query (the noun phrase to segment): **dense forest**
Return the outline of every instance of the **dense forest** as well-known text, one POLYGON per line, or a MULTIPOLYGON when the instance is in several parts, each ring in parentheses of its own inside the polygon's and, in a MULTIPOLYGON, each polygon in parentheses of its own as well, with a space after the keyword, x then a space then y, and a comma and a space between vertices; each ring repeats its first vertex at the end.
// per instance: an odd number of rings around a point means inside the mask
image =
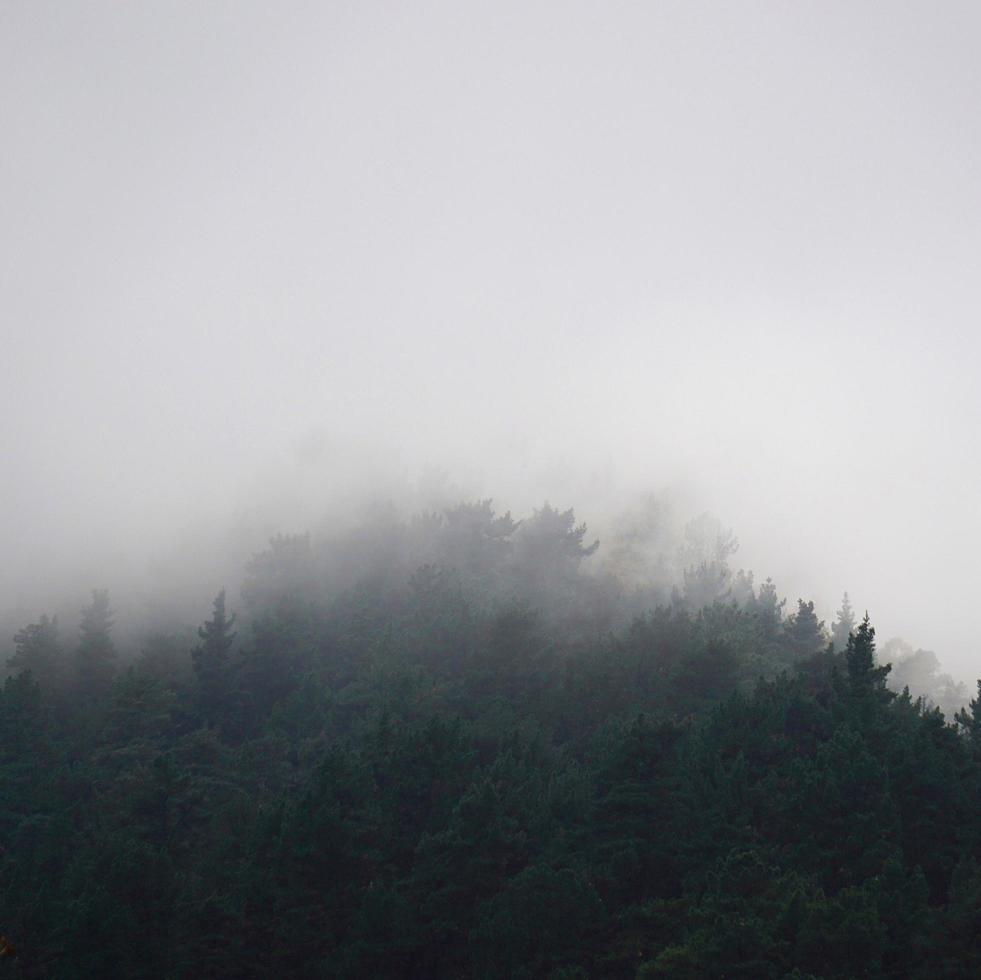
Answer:
POLYGON ((669 549, 653 547, 654 529, 622 535, 603 553, 571 512, 545 506, 519 522, 484 500, 406 519, 384 510, 343 536, 279 536, 249 562, 240 596, 216 589, 210 618, 190 631, 152 632, 137 650, 116 649, 109 592, 93 591, 76 638, 48 614, 17 630, 0 703, 0 975, 31 977, 753 978, 981 977, 981 702, 941 675, 934 655, 893 644, 900 685, 876 650, 875 629, 846 599, 828 627, 803 598, 789 608, 773 583, 730 568, 736 540, 708 517, 695 520, 669 549), (915 677, 938 683, 935 691, 916 690, 915 677))

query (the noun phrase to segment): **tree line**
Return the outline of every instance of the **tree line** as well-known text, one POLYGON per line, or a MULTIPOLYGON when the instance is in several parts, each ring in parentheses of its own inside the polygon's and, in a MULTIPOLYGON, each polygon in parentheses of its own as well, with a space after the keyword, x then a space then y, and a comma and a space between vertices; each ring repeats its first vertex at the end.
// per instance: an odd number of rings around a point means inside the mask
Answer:
MULTIPOLYGON (((545 506, 520 522, 479 500, 403 522, 384 514, 346 538, 319 543, 308 535, 279 536, 249 562, 239 604, 220 591, 190 644, 180 629, 148 636, 136 656, 115 649, 110 595, 95 591, 70 648, 50 615, 17 631, 0 705, 0 971, 26 977, 203 977, 746 978, 971 977, 981 975, 981 694, 954 714, 891 686, 868 615, 858 620, 846 596, 830 630, 802 598, 790 615, 774 584, 729 568, 736 540, 712 521, 696 521, 685 536, 678 579, 587 573, 596 545, 572 513, 545 506)), ((635 538, 616 551, 619 569, 638 562, 635 538)))

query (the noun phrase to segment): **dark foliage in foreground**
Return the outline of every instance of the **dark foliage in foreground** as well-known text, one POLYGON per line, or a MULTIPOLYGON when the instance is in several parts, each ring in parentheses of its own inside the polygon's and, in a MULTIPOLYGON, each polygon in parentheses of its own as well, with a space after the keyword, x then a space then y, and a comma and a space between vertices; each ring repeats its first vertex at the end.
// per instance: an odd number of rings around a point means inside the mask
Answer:
POLYGON ((938 710, 888 690, 868 620, 830 644, 808 603, 786 619, 773 586, 729 577, 724 558, 690 567, 684 592, 621 628, 615 586, 579 571, 592 547, 570 515, 546 508, 522 526, 481 502, 350 544, 359 572, 341 583, 305 538, 279 539, 251 564, 238 645, 222 592, 193 652, 167 636, 151 637, 137 662, 117 669, 108 596, 96 592, 74 647, 46 617, 22 630, 0 702, 0 975, 42 977, 808 978, 981 977, 981 696, 950 725, 938 710))

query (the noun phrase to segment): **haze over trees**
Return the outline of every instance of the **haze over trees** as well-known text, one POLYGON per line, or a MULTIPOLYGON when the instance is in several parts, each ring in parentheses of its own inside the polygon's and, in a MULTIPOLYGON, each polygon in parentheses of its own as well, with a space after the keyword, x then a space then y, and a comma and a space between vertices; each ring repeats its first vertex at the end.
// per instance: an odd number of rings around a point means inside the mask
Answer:
POLYGON ((0 702, 0 929, 10 976, 324 977, 974 977, 981 968, 977 902, 981 889, 981 695, 947 712, 892 682, 940 685, 936 656, 890 641, 897 668, 879 658, 871 619, 854 624, 847 595, 830 632, 806 599, 789 616, 774 582, 731 567, 736 539, 711 517, 696 518, 679 538, 653 530, 620 538, 609 559, 572 511, 544 505, 523 518, 498 513, 486 498, 402 519, 386 508, 339 538, 279 535, 248 562, 240 603, 219 590, 195 638, 180 622, 148 634, 140 650, 116 650, 109 593, 95 590, 72 648, 48 614, 17 631, 0 702))
POLYGON ((0 978, 410 978, 414 980, 891 980, 981 977, 981 667, 978 654, 981 306, 981 3, 725 3, 718 0, 357 3, 6 1, 0 17, 0 978))
POLYGON ((109 595, 107 590, 93 590, 91 603, 82 612, 79 641, 74 660, 74 670, 78 691, 83 699, 101 696, 110 685, 115 668, 116 652, 111 636, 113 618, 109 606, 109 595))

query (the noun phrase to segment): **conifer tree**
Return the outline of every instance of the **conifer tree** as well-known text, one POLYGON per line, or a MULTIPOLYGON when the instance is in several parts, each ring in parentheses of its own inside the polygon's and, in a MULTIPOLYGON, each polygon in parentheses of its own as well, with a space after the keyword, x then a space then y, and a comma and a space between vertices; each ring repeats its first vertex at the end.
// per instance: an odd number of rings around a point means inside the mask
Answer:
POLYGON ((83 697, 99 696, 106 691, 112 680, 115 669, 116 652, 111 636, 113 620, 109 605, 109 590, 93 590, 91 604, 83 610, 80 628, 80 640, 75 659, 75 671, 79 690, 83 697))
POLYGON ((812 600, 805 603, 803 599, 798 599, 798 611, 788 622, 786 626, 786 634, 798 655, 805 656, 815 653, 824 648, 827 642, 824 630, 824 622, 818 620, 814 610, 814 604, 812 600))
POLYGON ((559 511, 547 503, 539 510, 535 510, 533 516, 523 522, 514 537, 513 559, 516 579, 534 602, 568 598, 573 590, 582 561, 595 553, 599 546, 598 540, 586 546, 584 540, 587 529, 585 523, 575 524, 574 510, 559 511))
POLYGON ((767 579, 760 587, 754 601, 748 606, 755 614, 762 626, 765 637, 770 641, 778 635, 783 619, 783 608, 787 600, 778 598, 776 586, 771 577, 767 579))
POLYGON ((867 613, 856 631, 849 636, 846 652, 846 659, 849 683, 853 693, 862 694, 878 691, 885 691, 885 679, 891 669, 891 665, 877 666, 875 656, 875 631, 871 624, 867 613))
POLYGON ((981 680, 978 680, 978 696, 970 701, 968 706, 959 710, 955 716, 955 721, 968 738, 970 743, 977 751, 981 752, 981 680))
POLYGON ((30 672, 42 690, 49 694, 58 686, 64 670, 63 653, 59 639, 57 615, 50 618, 46 615, 42 615, 38 623, 30 624, 19 631, 14 635, 15 653, 8 661, 8 667, 15 672, 30 672))
POLYGON ((192 652, 193 666, 198 678, 203 707, 207 715, 216 713, 222 699, 223 687, 230 651, 237 634, 232 631, 236 616, 226 614, 226 594, 223 588, 214 599, 212 618, 199 628, 198 634, 202 642, 192 652))
POLYGON ((717 519, 706 513, 688 523, 685 529, 685 543, 679 550, 679 558, 682 568, 684 602, 691 610, 698 610, 718 601, 729 602, 731 597, 732 572, 727 559, 738 550, 739 544, 731 530, 725 529, 717 519))
POLYGON ((849 636, 855 628, 855 617, 847 591, 843 593, 842 606, 836 613, 837 619, 832 628, 832 640, 835 652, 840 652, 846 649, 849 636))

